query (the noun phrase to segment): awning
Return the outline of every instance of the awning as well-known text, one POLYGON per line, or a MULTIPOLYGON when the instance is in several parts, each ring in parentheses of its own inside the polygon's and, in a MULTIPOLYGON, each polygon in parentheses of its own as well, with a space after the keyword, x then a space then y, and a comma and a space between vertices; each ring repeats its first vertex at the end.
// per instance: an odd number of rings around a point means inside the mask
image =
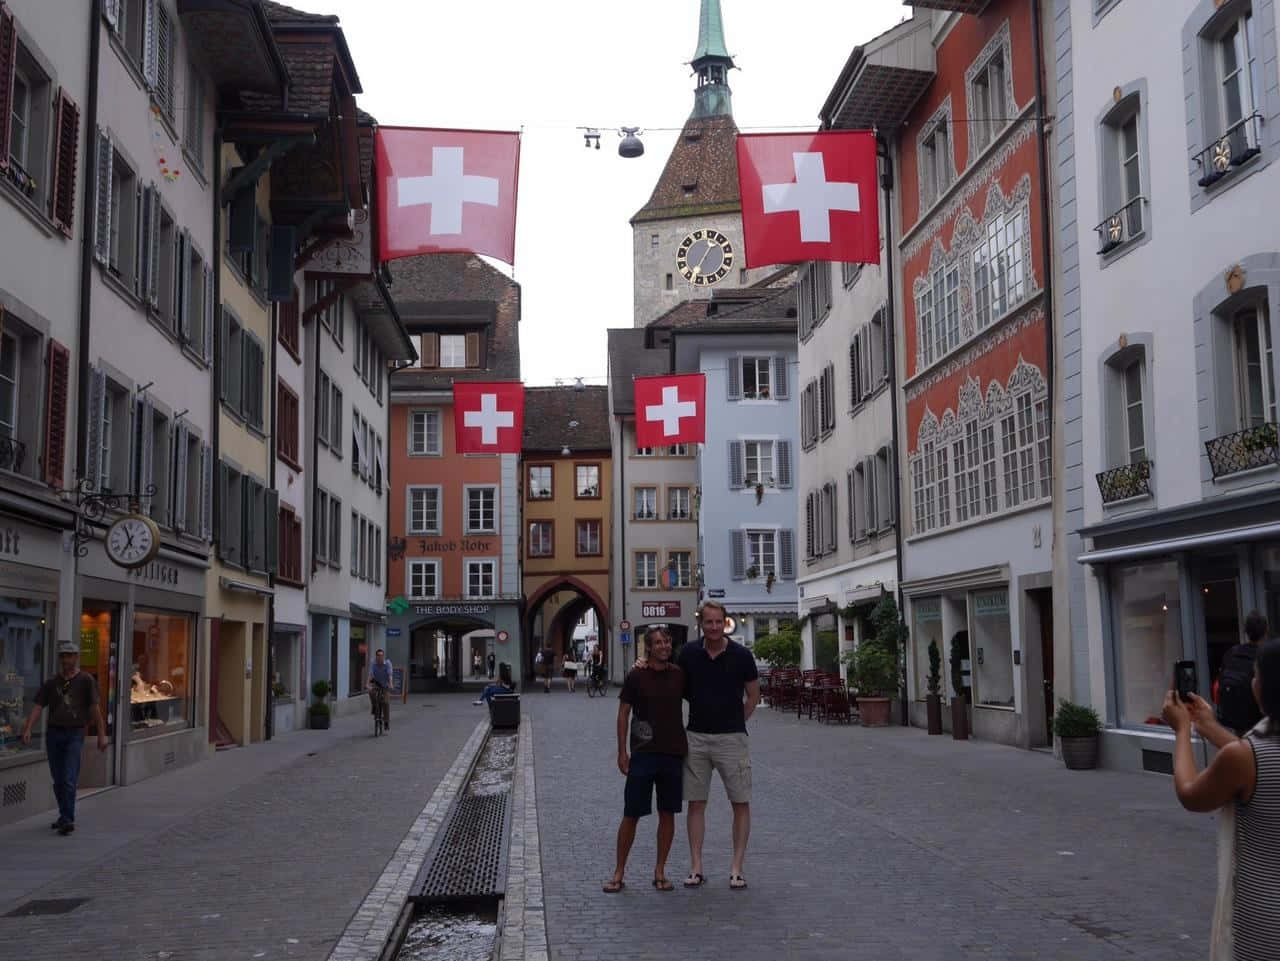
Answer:
POLYGON ((1098 564, 1112 561, 1174 553, 1207 546, 1253 541, 1280 536, 1280 523, 1265 524, 1234 528, 1226 530, 1086 552, 1077 558, 1079 564, 1098 564))
POLYGON ((936 75, 936 56, 933 44, 931 20, 927 17, 918 17, 904 22, 862 47, 860 56, 847 65, 842 86, 838 86, 822 109, 823 125, 838 129, 872 129, 893 130, 899 126, 936 75))
POLYGON ((365 608, 352 602, 350 605, 350 612, 352 616, 364 620, 381 622, 386 620, 386 613, 365 608))
POLYGON ((991 0, 904 0, 904 5, 919 8, 928 8, 962 13, 981 14, 991 0))
POLYGON ((869 604, 878 602, 888 589, 883 583, 851 588, 845 592, 846 606, 851 604, 858 605, 869 604))

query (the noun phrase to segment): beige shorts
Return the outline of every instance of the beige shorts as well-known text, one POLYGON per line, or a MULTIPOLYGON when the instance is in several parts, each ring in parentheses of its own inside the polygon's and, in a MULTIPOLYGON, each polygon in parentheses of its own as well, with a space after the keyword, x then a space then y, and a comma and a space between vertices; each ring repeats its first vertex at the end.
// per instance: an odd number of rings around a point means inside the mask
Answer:
POLYGON ((749 803, 751 798, 752 778, 747 733, 709 734, 687 731, 688 753, 685 758, 683 774, 683 795, 686 802, 704 802, 708 800, 713 769, 718 773, 731 803, 749 803))

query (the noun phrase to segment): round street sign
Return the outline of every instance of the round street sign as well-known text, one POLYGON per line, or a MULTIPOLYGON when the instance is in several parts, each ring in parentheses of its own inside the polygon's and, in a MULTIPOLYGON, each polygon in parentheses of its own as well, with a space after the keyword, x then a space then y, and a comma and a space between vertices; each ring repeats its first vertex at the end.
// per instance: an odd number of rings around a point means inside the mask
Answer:
POLYGON ((499 642, 504 642, 508 641, 509 637, 508 631, 503 630, 497 631, 496 637, 499 642))
POLYGON ((621 620, 619 623, 619 630, 625 632, 631 630, 631 622, 628 620, 621 620))

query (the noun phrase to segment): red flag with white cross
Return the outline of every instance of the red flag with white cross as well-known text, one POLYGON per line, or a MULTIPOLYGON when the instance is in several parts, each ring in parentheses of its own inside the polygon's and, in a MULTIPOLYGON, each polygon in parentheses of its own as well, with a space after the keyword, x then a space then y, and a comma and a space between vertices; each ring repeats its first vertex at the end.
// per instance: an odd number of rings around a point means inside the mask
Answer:
POLYGON ((705 442, 705 374, 695 374, 647 377, 637 377, 634 382, 634 394, 636 425, 636 444, 640 447, 657 447, 666 445, 705 442))
POLYGON ((524 385, 519 382, 458 382, 453 386, 455 445, 458 453, 519 453, 522 449, 524 394, 524 385))
POLYGON ((490 255, 509 264, 514 262, 516 207, 520 139, 519 133, 390 127, 377 127, 376 136, 378 256, 383 261, 420 254, 459 251, 490 255))
POLYGON ((814 133, 738 135, 737 146, 746 267, 750 268, 811 261, 879 263, 879 222, 875 134, 869 131, 839 131, 814 133))

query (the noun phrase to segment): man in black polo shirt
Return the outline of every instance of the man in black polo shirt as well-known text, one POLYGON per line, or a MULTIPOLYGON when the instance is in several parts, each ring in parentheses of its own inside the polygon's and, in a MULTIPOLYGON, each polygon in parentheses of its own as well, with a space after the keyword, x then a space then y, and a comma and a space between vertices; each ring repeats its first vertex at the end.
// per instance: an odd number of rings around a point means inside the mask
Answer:
POLYGON ((623 874, 634 839, 639 818, 650 813, 652 798, 656 788, 658 808, 657 853, 652 885, 659 891, 671 891, 674 887, 665 875, 665 865, 675 833, 674 815, 682 809, 682 760, 687 748, 683 719, 684 673, 671 663, 672 641, 667 629, 654 627, 645 634, 649 653, 645 667, 637 666, 629 672, 622 687, 617 718, 618 768, 627 777, 624 793, 624 814, 617 836, 615 872, 602 889, 607 893, 616 893, 624 888, 623 874), (627 754, 628 726, 631 756, 627 754))
POLYGON ((759 703, 760 689, 755 659, 749 650, 725 637, 725 607, 713 601, 705 601, 699 613, 702 641, 686 643, 677 654, 676 663, 685 673, 690 708, 687 735, 688 745, 683 777, 683 794, 688 804, 687 823, 691 860, 690 876, 683 882, 687 888, 703 885, 702 847, 705 834, 705 813, 713 770, 719 773, 733 810, 733 853, 729 886, 736 890, 748 887, 742 871, 750 828, 751 765, 745 725, 759 703))

